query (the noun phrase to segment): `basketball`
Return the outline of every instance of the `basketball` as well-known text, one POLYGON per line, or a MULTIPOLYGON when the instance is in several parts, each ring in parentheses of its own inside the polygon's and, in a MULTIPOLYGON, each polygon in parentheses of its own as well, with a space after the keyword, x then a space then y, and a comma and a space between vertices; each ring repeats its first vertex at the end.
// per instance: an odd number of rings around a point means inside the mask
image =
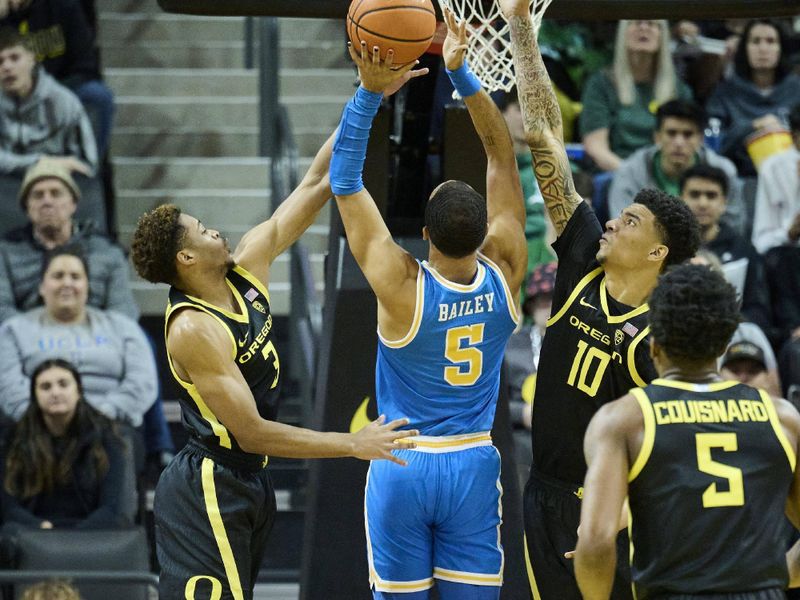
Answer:
POLYGON ((363 40, 370 51, 375 46, 379 46, 381 59, 386 59, 386 52, 390 49, 394 50, 394 65, 401 66, 415 60, 424 53, 432 41, 436 27, 436 16, 431 0, 352 0, 348 11, 347 22, 347 30, 350 41, 358 49, 363 40))

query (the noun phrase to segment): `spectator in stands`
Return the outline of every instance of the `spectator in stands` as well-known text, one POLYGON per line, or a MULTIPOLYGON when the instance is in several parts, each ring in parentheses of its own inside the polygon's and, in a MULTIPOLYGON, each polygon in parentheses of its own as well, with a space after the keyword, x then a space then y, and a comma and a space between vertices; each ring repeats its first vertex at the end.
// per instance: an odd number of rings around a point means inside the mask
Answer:
POLYGON ((773 397, 783 397, 780 388, 767 365, 764 347, 754 342, 746 340, 737 340, 731 342, 722 360, 720 373, 723 378, 738 381, 745 384, 765 390, 773 397))
POLYGON ((87 8, 76 0, 14 0, 7 16, 0 23, 14 28, 29 38, 37 59, 48 73, 76 94, 86 108, 96 135, 98 155, 102 158, 108 148, 114 113, 114 99, 111 91, 101 78, 94 28, 87 20, 87 8))
POLYGON ((117 311, 137 320, 139 312, 130 287, 128 263, 121 249, 105 237, 94 233, 91 224, 77 223, 73 219, 80 192, 69 172, 64 166, 46 159, 32 167, 26 174, 19 192, 19 201, 30 220, 30 224, 7 235, 5 240, 0 241, 0 323, 18 312, 31 309, 40 304, 38 289, 41 272, 42 258, 46 251, 68 243, 80 245, 89 264, 90 282, 89 305, 97 308, 117 311))
POLYGON ((667 21, 634 20, 628 21, 622 20, 618 26, 612 71, 599 71, 587 80, 582 97, 583 108, 580 119, 581 138, 587 153, 602 171, 615 171, 623 160, 642 147, 651 143, 655 120, 654 114, 657 107, 671 99, 690 97, 690 90, 676 76, 669 49, 670 37, 667 21))
POLYGON ((722 219, 726 211, 729 180, 728 174, 718 168, 702 163, 689 168, 682 176, 680 195, 697 219, 701 229, 701 247, 712 251, 720 260, 728 278, 741 293, 743 317, 747 320, 756 324, 769 335, 773 337, 770 295, 763 260, 749 240, 740 234, 722 219), (735 270, 742 274, 736 281, 735 270))
POLYGON ((555 257, 550 247, 548 239, 548 222, 544 208, 544 202, 533 170, 532 157, 526 141, 519 102, 515 90, 511 90, 502 100, 499 105, 509 130, 513 143, 525 202, 526 216, 525 233, 528 250, 528 272, 532 271, 536 266, 553 261, 555 257))
MULTIPOLYGON (((763 387, 776 397, 781 396, 781 386, 777 360, 772 348, 770 342, 762 329, 754 323, 746 321, 740 322, 729 343, 729 347, 736 343, 743 342, 756 346, 761 354, 761 359, 766 369, 766 373, 762 379, 763 387)), ((704 265, 726 277, 728 276, 718 256, 712 251, 707 248, 701 248, 690 262, 704 265)))
MULTIPOLYGON (((800 236, 800 102, 793 107, 789 116, 789 120, 794 146, 788 150, 768 158, 762 165, 759 175, 753 229, 753 243, 760 253, 765 253, 773 248, 786 245, 797 247, 800 236)), ((800 248, 796 252, 800 266, 800 248)))
POLYGON ((154 357, 149 343, 136 322, 121 314, 87 306, 89 287, 86 262, 77 246, 62 246, 46 254, 39 291, 44 301, 44 307, 36 308, 11 318, 0 326, 0 406, 8 416, 18 420, 29 406, 28 388, 31 375, 43 360, 56 357, 70 359, 83 375, 86 398, 91 405, 111 419, 135 426, 141 425, 143 416, 157 398, 157 377, 154 357))
POLYGON ((613 177, 608 199, 609 217, 615 217, 621 213, 622 209, 631 204, 636 194, 643 188, 656 188, 675 196, 680 196, 681 179, 684 173, 695 164, 706 164, 722 169, 726 174, 728 181, 727 189, 732 191, 731 198, 733 208, 738 208, 737 215, 741 214, 741 188, 734 165, 727 159, 702 146, 705 116, 701 107, 689 100, 672 100, 660 106, 656 114, 656 124, 653 136, 655 143, 639 150, 624 161, 613 177))
POLYGON ((781 23, 768 19, 756 19, 748 22, 734 56, 734 73, 720 83, 707 103, 708 116, 720 119, 722 125, 721 152, 735 162, 741 176, 754 176, 756 171, 753 163, 747 152, 747 137, 755 133, 786 129, 789 110, 800 97, 800 77, 791 73, 791 69, 786 51, 788 37, 781 23))
POLYGON ((525 292, 526 298, 522 306, 526 321, 510 338, 506 348, 504 359, 508 377, 508 390, 511 421, 515 429, 514 434, 517 462, 522 480, 527 481, 532 453, 530 436, 532 412, 532 404, 541 347, 552 305, 552 297, 557 267, 556 261, 538 265, 529 276, 525 292))
POLYGON ((78 590, 68 582, 61 580, 53 580, 39 583, 38 583, 26 589, 22 596, 21 600, 81 600, 78 590))
POLYGON ((126 454, 123 442, 110 422, 84 399, 80 374, 72 364, 61 359, 44 361, 31 373, 29 401, 20 421, 7 433, 2 462, 3 473, 2 510, 6 529, 18 527, 49 529, 59 528, 96 529, 124 526, 130 523, 125 515, 123 493, 134 489, 132 484, 125 485, 125 477, 133 472, 125 467, 126 454))
POLYGON ((35 55, 30 46, 30 41, 8 27, 0 29, 0 83, 2 90, 0 97, 0 174, 21 174, 45 155, 71 170, 91 176, 97 166, 97 151, 93 132, 85 111, 77 97, 36 64, 35 55))

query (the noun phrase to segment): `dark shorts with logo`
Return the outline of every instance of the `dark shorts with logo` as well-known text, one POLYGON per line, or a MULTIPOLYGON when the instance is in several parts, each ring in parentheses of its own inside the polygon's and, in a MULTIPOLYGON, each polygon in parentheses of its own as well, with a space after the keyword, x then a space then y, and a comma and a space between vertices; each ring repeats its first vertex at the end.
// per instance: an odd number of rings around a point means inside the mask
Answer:
MULTIPOLYGON (((564 553, 575 549, 577 542, 577 531, 580 519, 582 488, 577 485, 551 478, 532 470, 524 491, 524 516, 528 574, 534 600, 583 600, 576 582, 573 561, 564 557, 564 553)), ((612 600, 632 600, 629 560, 629 546, 626 532, 622 532, 617 541, 617 571, 611 596, 612 600)))
POLYGON ((251 599, 269 532, 273 524, 276 510, 274 491, 262 459, 250 455, 224 456, 191 440, 176 456, 162 474, 156 489, 154 508, 157 554, 161 569, 159 595, 160 600, 208 599, 251 599))

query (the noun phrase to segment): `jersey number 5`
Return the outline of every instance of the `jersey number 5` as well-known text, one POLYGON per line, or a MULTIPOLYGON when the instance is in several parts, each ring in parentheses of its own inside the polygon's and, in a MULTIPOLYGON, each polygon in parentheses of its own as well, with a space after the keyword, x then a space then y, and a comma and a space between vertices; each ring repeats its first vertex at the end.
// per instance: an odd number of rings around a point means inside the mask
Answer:
POLYGON ((466 386, 473 385, 482 374, 483 358, 482 352, 473 346, 482 342, 484 335, 484 323, 479 323, 474 325, 451 328, 447 331, 446 340, 445 357, 451 362, 459 366, 448 366, 444 368, 444 378, 447 383, 453 386, 466 386), (466 347, 462 347, 462 342, 466 342, 466 347))
POLYGON ((741 469, 714 461, 711 456, 711 448, 719 448, 726 452, 733 452, 738 450, 738 442, 736 433, 696 433, 697 462, 699 471, 728 481, 728 491, 718 491, 718 484, 715 482, 709 485, 703 493, 702 498, 704 508, 735 506, 743 506, 745 502, 744 496, 743 477, 741 469))

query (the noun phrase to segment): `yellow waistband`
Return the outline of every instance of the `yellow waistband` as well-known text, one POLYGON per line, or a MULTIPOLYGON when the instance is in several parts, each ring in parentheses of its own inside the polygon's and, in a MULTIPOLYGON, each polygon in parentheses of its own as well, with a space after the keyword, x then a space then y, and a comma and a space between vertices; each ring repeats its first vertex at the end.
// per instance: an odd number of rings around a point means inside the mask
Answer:
POLYGON ((416 436, 407 438, 403 441, 414 442, 416 445, 415 450, 423 452, 449 452, 458 451, 474 447, 492 445, 491 433, 489 431, 468 434, 448 436, 416 436))

